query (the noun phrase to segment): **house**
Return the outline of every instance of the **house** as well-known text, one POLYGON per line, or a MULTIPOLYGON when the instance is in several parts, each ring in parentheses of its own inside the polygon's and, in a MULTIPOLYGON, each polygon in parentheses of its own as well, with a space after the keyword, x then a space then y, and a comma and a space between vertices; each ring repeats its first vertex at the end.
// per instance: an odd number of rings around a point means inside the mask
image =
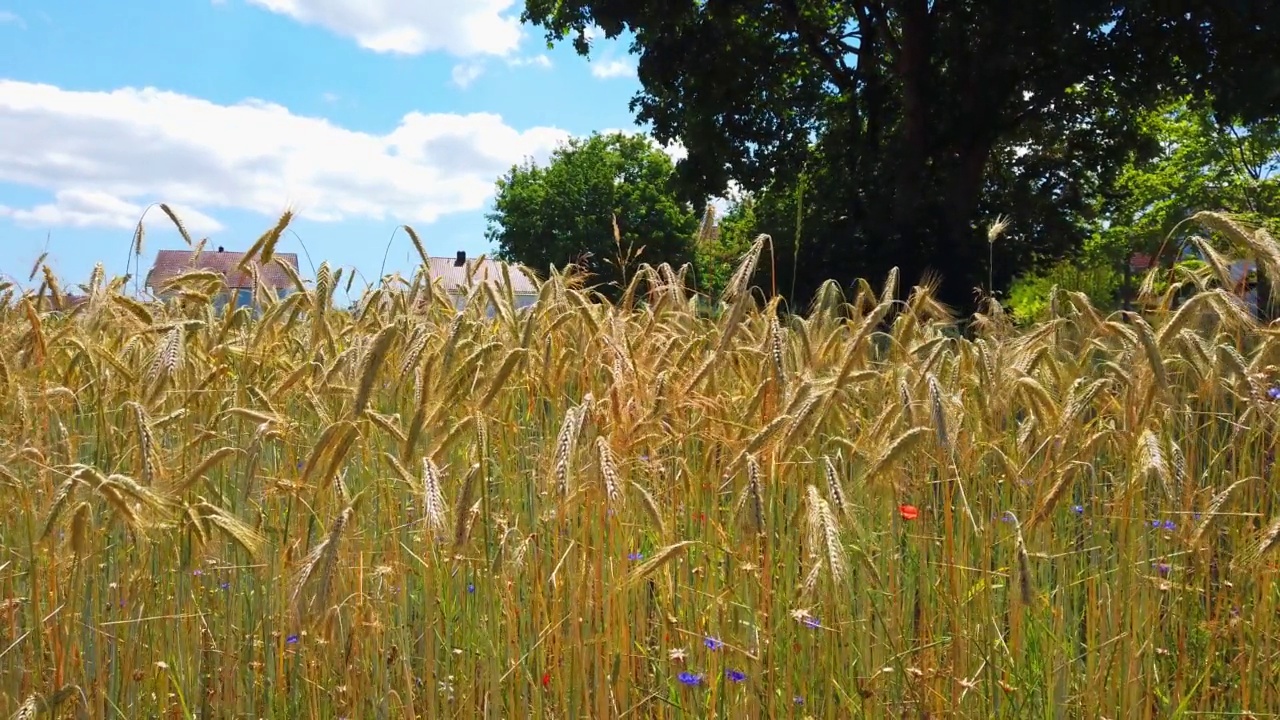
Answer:
MULTIPOLYGON (((1257 314, 1260 309, 1256 275, 1257 265, 1255 261, 1247 259, 1232 259, 1227 266, 1228 278, 1231 284, 1224 289, 1240 298, 1251 312, 1257 314)), ((1148 254, 1139 252, 1131 255, 1129 261, 1129 269, 1135 273, 1142 273, 1150 270, 1153 264, 1152 257, 1148 254)), ((1197 259, 1204 260, 1203 256, 1189 244, 1183 250, 1179 260, 1197 259)))
MULTIPOLYGON (((220 246, 216 250, 192 251, 160 250, 152 267, 146 276, 145 287, 162 300, 173 295, 164 288, 168 282, 184 273, 198 270, 219 272, 225 279, 226 289, 214 298, 215 308, 220 310, 232 299, 234 307, 248 306, 253 304, 254 282, 253 276, 238 269, 245 253, 229 251, 220 246)), ((297 253, 275 253, 272 262, 264 266, 255 259, 249 263, 257 266, 261 282, 272 289, 280 298, 297 289, 285 270, 275 263, 276 259, 291 266, 296 274, 298 267, 297 253)))
MULTIPOLYGON (((533 304, 538 297, 538 289, 519 266, 507 264, 489 258, 467 259, 465 251, 458 251, 455 257, 430 257, 427 269, 428 275, 432 281, 439 280, 439 286, 452 297, 455 308, 460 309, 464 306, 473 284, 493 280, 501 287, 503 281, 503 265, 507 265, 507 271, 511 284, 517 310, 533 304)), ((489 308, 489 315, 493 314, 493 308, 489 308)))

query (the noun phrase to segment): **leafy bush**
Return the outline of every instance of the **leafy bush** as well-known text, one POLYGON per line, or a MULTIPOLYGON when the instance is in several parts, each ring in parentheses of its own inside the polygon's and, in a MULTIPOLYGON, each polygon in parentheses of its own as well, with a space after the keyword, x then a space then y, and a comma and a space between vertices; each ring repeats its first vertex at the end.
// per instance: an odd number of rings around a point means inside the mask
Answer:
POLYGON ((1026 324, 1042 320, 1048 316, 1050 294, 1054 286, 1064 290, 1084 293, 1099 310, 1110 310, 1118 306, 1124 279, 1123 274, 1110 264, 1099 260, 1088 259, 1084 262, 1068 260, 1061 261, 1042 273, 1027 274, 1018 278, 1011 286, 1007 304, 1017 323, 1026 324))

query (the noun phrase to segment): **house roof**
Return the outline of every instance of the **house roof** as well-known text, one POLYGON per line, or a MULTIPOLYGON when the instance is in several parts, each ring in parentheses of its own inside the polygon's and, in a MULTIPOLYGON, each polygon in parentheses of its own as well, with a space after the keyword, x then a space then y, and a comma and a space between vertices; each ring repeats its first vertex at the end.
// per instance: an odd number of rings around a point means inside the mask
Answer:
MULTIPOLYGON (((467 275, 470 271, 475 282, 493 280, 498 283, 502 283, 502 272, 501 267, 504 263, 486 257, 482 259, 465 259, 465 266, 457 266, 455 257, 429 257, 428 273, 432 279, 439 278, 445 291, 461 290, 467 286, 467 275)), ((521 270, 518 265, 508 264, 508 271, 513 292, 517 294, 536 294, 539 290, 521 270)))
MULTIPOLYGON (((146 277, 146 286, 155 290, 182 273, 197 270, 207 270, 221 273, 226 279, 227 286, 231 289, 253 289, 252 276, 237 269, 244 256, 243 252, 224 251, 216 249, 200 251, 198 258, 194 251, 160 250, 153 266, 146 277)), ((292 287, 292 280, 274 261, 263 267, 255 258, 251 264, 257 265, 262 281, 277 290, 292 287)), ((288 264, 296 271, 299 267, 297 253, 275 253, 274 257, 288 264)))
POLYGON ((1151 267, 1152 259, 1150 255, 1146 253, 1137 252, 1132 254, 1129 261, 1131 269, 1137 271, 1147 270, 1151 267))

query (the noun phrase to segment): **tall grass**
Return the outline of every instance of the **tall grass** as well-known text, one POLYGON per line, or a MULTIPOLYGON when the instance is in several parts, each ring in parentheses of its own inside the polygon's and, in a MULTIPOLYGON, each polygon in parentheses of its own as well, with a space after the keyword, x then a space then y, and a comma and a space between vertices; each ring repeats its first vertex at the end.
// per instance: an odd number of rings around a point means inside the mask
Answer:
POLYGON ((785 717, 1162 718, 1216 713, 1261 716, 1280 707, 1277 573, 1280 515, 1274 466, 1277 407, 1268 394, 1279 343, 1206 275, 1189 278, 1198 292, 1178 308, 1151 297, 1152 315, 1101 316, 1081 294, 1056 294, 1049 321, 1023 333, 995 305, 971 319, 972 337, 957 337, 948 313, 921 287, 898 303, 894 287, 824 288, 808 314, 783 317, 748 291, 763 239, 729 281, 723 312, 707 318, 670 268, 642 268, 617 307, 593 295, 572 272, 552 273, 534 306, 517 311, 505 283, 478 284, 461 313, 421 272, 368 291, 354 313, 332 309, 340 274, 322 265, 315 283, 282 299, 261 292, 262 310, 212 308, 219 279, 194 272, 175 281, 176 300, 140 303, 96 271, 78 308, 53 312, 48 291, 5 298, 0 315, 0 711, 20 717, 74 713, 92 718, 785 717))

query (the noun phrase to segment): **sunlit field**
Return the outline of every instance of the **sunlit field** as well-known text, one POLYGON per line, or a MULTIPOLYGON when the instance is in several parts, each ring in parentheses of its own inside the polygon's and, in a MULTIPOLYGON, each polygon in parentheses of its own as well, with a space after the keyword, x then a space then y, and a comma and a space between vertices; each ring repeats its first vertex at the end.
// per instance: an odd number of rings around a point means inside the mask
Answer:
MULTIPOLYGON (((83 290, 88 299, 69 311, 50 272, 38 293, 6 289, 0 327, 0 716, 117 718, 1031 718, 1274 717, 1280 708, 1277 572, 1280 506, 1273 463, 1280 390, 1272 390, 1280 343, 1230 291, 1224 257, 1214 254, 1201 274, 1152 273, 1137 314, 1103 314, 1077 293, 1054 296, 1051 321, 1020 330, 991 302, 981 314, 956 318, 923 288, 899 294, 897 276, 823 290, 811 308, 787 308, 749 288, 772 251, 762 236, 714 306, 694 298, 678 269, 636 267, 620 300, 605 302, 574 273, 551 274, 534 305, 517 311, 508 282, 477 284, 462 312, 420 273, 367 289, 353 311, 334 302, 351 278, 326 265, 282 299, 264 288, 258 308, 213 310, 221 277, 204 271, 180 276, 168 303, 143 302, 99 272, 83 290)), ((1278 269, 1280 250, 1267 234, 1205 214, 1196 220, 1278 269)), ((269 262, 284 222, 255 245, 257 260, 269 262)))

